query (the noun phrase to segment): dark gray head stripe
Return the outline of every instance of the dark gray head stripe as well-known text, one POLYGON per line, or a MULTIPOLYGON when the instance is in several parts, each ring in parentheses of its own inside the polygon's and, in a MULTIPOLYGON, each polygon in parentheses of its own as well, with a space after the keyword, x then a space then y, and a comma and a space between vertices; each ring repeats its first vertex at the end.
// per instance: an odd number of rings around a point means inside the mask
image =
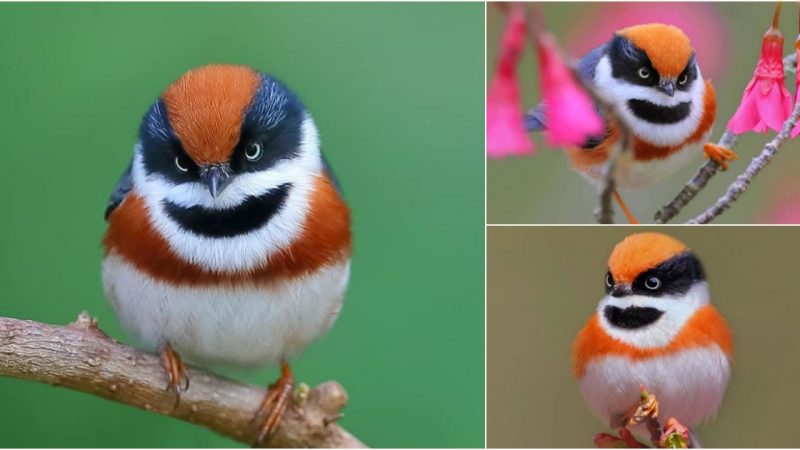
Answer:
MULTIPOLYGON (((657 266, 640 274, 631 285, 630 295, 639 295, 655 297, 660 297, 666 295, 679 295, 687 293, 692 286, 698 282, 706 279, 705 273, 701 263, 693 253, 687 251, 673 257, 657 266), (652 277, 658 278, 660 285, 657 289, 650 289, 646 286, 647 280, 652 277)), ((606 293, 611 294, 614 284, 612 279, 612 287, 605 286, 606 293)))

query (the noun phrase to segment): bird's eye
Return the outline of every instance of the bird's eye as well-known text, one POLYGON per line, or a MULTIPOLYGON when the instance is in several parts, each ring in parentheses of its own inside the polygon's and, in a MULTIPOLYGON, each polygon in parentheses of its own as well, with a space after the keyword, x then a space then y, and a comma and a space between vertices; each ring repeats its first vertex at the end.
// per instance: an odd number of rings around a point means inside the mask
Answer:
POLYGON ((614 283, 613 280, 613 279, 610 273, 607 273, 605 279, 605 283, 606 287, 611 288, 612 288, 614 283))
POLYGON ((650 71, 648 68, 644 67, 643 67, 638 70, 638 74, 641 78, 646 79, 650 76, 650 71))
POLYGON ((661 286, 661 282, 659 278, 655 277, 649 277, 644 283, 646 288, 652 290, 656 290, 660 288, 661 286))
POLYGON ((184 173, 188 172, 189 168, 188 162, 181 156, 176 156, 175 160, 175 164, 177 168, 179 171, 184 173))
POLYGON ((261 144, 257 142, 253 142, 249 144, 245 150, 245 155, 248 160, 253 161, 257 161, 262 156, 263 152, 263 148, 261 144))
POLYGON ((683 74, 678 80, 678 84, 680 85, 684 85, 687 83, 688 79, 688 75, 687 74, 683 74))

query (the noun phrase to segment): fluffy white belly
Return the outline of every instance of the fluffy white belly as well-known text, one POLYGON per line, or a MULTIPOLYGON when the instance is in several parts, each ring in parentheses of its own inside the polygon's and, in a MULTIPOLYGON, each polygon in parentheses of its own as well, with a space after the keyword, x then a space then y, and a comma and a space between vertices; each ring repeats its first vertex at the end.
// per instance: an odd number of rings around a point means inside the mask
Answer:
MULTIPOLYGON (((635 160, 632 152, 627 152, 617 160, 615 175, 615 181, 618 188, 623 189, 634 189, 648 186, 672 175, 693 161, 702 153, 703 143, 697 143, 686 146, 666 159, 655 159, 643 162, 635 160)), ((604 164, 598 164, 590 167, 585 174, 594 184, 599 185, 602 180, 602 173, 604 164)), ((706 142, 702 138, 699 142, 706 142)))
POLYGON ((276 364, 281 358, 296 355, 330 328, 339 312, 349 277, 350 260, 322 268, 313 275, 290 281, 264 286, 210 287, 184 286, 178 287, 152 278, 138 270, 118 255, 112 252, 104 259, 102 273, 105 291, 124 330, 153 351, 168 342, 186 360, 209 365, 219 364, 235 366, 262 366, 276 364))
POLYGON ((714 416, 722 400, 729 377, 729 361, 724 352, 716 345, 707 347, 684 350, 672 355, 633 361, 627 358, 615 356, 604 357, 590 362, 580 382, 580 389, 591 410, 608 424, 611 418, 620 414, 637 401, 640 392, 639 385, 643 384, 660 402, 659 420, 663 425, 669 417, 674 417, 684 425, 692 427, 714 416))

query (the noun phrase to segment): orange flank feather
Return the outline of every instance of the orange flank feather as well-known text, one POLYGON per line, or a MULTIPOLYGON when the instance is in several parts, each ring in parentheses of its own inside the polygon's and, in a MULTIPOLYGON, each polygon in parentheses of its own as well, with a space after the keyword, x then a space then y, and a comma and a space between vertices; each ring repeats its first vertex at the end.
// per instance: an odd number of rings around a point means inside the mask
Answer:
POLYGON ((341 261, 350 256, 351 248, 350 219, 349 209, 337 192, 330 178, 325 174, 320 174, 315 182, 315 188, 310 200, 309 212, 301 234, 290 246, 271 256, 262 267, 249 272, 213 272, 181 259, 170 248, 168 243, 152 225, 143 200, 132 193, 109 215, 109 227, 103 241, 107 253, 114 251, 140 270, 157 279, 175 284, 208 285, 243 282, 255 282, 268 283, 302 276, 330 263, 341 261))
MULTIPOLYGON (((715 91, 710 81, 706 79, 703 112, 696 131, 679 144, 670 146, 661 146, 649 143, 634 135, 632 139, 633 154, 636 161, 644 162, 659 159, 664 159, 682 149, 687 145, 699 142, 711 129, 714 123, 716 114, 716 98, 715 91)), ((581 172, 585 172, 592 166, 605 163, 612 148, 619 140, 619 132, 617 124, 610 121, 608 136, 596 147, 588 150, 575 147, 565 149, 574 167, 581 172)))
POLYGON ((694 133, 681 143, 675 146, 658 146, 645 141, 634 135, 633 142, 634 152, 637 160, 644 161, 655 159, 662 159, 690 144, 700 141, 711 129, 715 121, 716 109, 716 98, 715 91, 709 80, 705 80, 705 92, 703 110, 703 114, 694 133))
POLYGON ((694 51, 687 35, 681 30, 675 26, 655 23, 633 26, 619 31, 618 34, 629 40, 637 47, 645 52, 654 68, 663 76, 670 77, 677 77, 682 73, 694 51))
POLYGON ((646 232, 632 234, 616 245, 611 254, 608 261, 608 266, 615 282, 630 284, 642 273, 679 254, 688 250, 684 244, 669 236, 660 233, 646 232))
POLYGON ((189 71, 168 87, 162 95, 171 125, 190 158, 198 164, 220 163, 228 161, 240 137, 240 131, 246 108, 251 102, 260 84, 260 75, 249 67, 228 65, 209 65, 189 71))
POLYGON ((681 350, 718 345, 730 360, 733 352, 733 339, 729 328, 724 319, 712 305, 705 305, 696 311, 673 340, 668 345, 663 347, 642 349, 634 347, 612 337, 602 329, 597 313, 593 315, 578 335, 573 345, 573 370, 576 377, 580 378, 584 375, 587 365, 596 359, 606 356, 616 356, 625 357, 634 361, 671 354, 681 350))

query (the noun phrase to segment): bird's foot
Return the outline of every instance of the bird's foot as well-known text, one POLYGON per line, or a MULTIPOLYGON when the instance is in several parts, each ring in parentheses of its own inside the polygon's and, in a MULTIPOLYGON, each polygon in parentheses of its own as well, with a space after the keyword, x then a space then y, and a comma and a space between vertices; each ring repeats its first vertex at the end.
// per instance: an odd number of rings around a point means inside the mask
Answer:
POLYGON ((288 363, 284 361, 281 364, 281 375, 279 379, 269 386, 260 407, 255 416, 254 420, 263 417, 264 421, 257 439, 254 445, 258 446, 276 430, 280 422, 282 416, 291 400, 291 395, 295 382, 291 369, 288 363))
POLYGON ((168 382, 166 390, 175 392, 176 396, 176 400, 175 407, 179 404, 182 393, 189 388, 189 382, 188 369, 176 351, 167 343, 162 350, 162 360, 163 366, 168 376, 168 382))
POLYGON ((727 170, 728 166, 727 162, 738 159, 738 155, 731 150, 711 143, 706 143, 704 146, 704 153, 706 158, 710 158, 717 162, 722 168, 722 170, 727 170))

